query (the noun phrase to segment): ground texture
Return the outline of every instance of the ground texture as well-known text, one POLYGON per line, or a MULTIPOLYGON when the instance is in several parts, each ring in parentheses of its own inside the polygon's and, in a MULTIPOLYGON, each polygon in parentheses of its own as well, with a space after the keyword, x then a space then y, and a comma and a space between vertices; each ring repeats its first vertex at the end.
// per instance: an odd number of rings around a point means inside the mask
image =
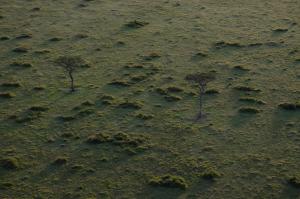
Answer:
POLYGON ((0 13, 0 199, 51 198, 55 199, 100 198, 190 198, 221 199, 262 198, 283 199, 300 197, 300 51, 300 0, 193 0, 185 1, 165 0, 81 0, 1 0, 0 13), (209 84, 204 104, 206 116, 204 121, 194 122, 198 107, 197 87, 185 81, 185 75, 198 72, 212 72, 217 78, 209 84), (53 62, 60 56, 75 56, 81 57, 88 63, 75 73, 76 92, 69 93, 69 81, 63 70, 53 62))

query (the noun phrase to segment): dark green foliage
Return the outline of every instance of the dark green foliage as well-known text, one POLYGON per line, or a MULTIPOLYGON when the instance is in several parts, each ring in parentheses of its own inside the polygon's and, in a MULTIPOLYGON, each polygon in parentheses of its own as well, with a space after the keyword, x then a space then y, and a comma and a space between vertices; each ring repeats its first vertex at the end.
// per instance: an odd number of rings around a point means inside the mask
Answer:
POLYGON ((2 168, 9 170, 14 170, 18 168, 19 168, 19 162, 16 158, 12 157, 9 157, 1 159, 0 164, 2 168))
POLYGON ((63 39, 58 37, 54 37, 50 39, 49 40, 49 41, 54 42, 61 41, 63 39))
POLYGON ((74 77, 73 73, 77 71, 78 69, 86 66, 87 65, 85 61, 79 56, 61 56, 54 61, 56 64, 64 69, 70 79, 70 86, 71 92, 74 92, 75 90, 74 81, 74 77))
POLYGON ((256 104, 262 105, 266 104, 264 101, 256 99, 257 98, 245 97, 241 97, 239 100, 239 101, 244 102, 256 104))
POLYGON ((159 88, 155 89, 156 92, 162 95, 166 95, 169 93, 167 91, 161 88, 159 88))
POLYGON ((13 52, 20 53, 26 53, 30 50, 26 47, 24 46, 22 47, 18 47, 14 49, 13 48, 13 52))
POLYGON ((175 102, 181 100, 182 98, 178 96, 170 95, 166 95, 168 96, 164 96, 164 99, 169 102, 175 102))
POLYGON ((174 86, 171 86, 167 88, 168 93, 169 92, 173 92, 178 93, 176 92, 181 92, 184 90, 182 88, 174 86))
POLYGON ((259 92, 262 90, 254 88, 253 88, 246 86, 236 86, 238 87, 234 87, 234 89, 239 91, 254 92, 259 92))
POLYGON ((221 176, 221 174, 213 169, 209 169, 207 170, 201 174, 201 177, 208 180, 215 180, 215 178, 217 178, 221 176))
POLYGON ((126 101, 128 102, 124 102, 118 105, 118 107, 126 109, 140 109, 142 108, 142 104, 138 102, 130 102, 126 101))
POLYGON ((135 83, 143 81, 147 79, 147 76, 143 75, 136 75, 131 77, 131 81, 135 83))
POLYGON ((289 184, 297 188, 300 188, 300 179, 299 178, 294 176, 295 177, 292 177, 287 180, 289 184))
POLYGON ((13 63, 9 65, 13 67, 23 68, 27 68, 32 67, 32 64, 28 63, 17 62, 13 62, 13 63))
POLYGON ((167 175, 153 177, 149 182, 150 185, 155 186, 160 186, 164 187, 177 188, 184 189, 188 188, 188 186, 185 179, 183 177, 171 175, 167 174, 167 175))
POLYGON ((9 99, 15 97, 15 94, 8 92, 4 92, 6 93, 0 93, 0 100, 1 98, 4 99, 9 99))
POLYGON ((244 47, 242 44, 238 43, 231 42, 220 41, 219 43, 218 41, 215 45, 215 48, 217 49, 228 48, 226 47, 240 48, 244 47))
POLYGON ((31 39, 32 37, 32 35, 30 34, 24 34, 26 33, 22 34, 16 37, 16 39, 31 39))
POLYGON ((212 81, 215 80, 215 72, 213 71, 214 72, 202 73, 198 73, 190 74, 185 77, 185 80, 189 81, 189 82, 197 84, 199 95, 199 111, 197 115, 195 120, 198 121, 203 118, 204 114, 203 113, 203 97, 206 91, 207 84, 212 81))
POLYGON ((114 100, 116 99, 112 96, 110 95, 103 95, 101 98, 101 100, 102 104, 107 105, 112 105, 114 100))
POLYGON ((47 89, 43 86, 36 86, 32 89, 36 91, 41 91, 47 89))
POLYGON ((145 142, 145 138, 141 137, 133 136, 131 136, 125 133, 120 132, 122 133, 118 133, 113 136, 113 143, 119 145, 124 146, 128 146, 137 147, 141 145, 145 142))
POLYGON ((241 113, 251 114, 255 114, 261 112, 259 109, 248 107, 243 107, 245 108, 240 108, 239 111, 241 113))
POLYGON ((99 144, 112 141, 112 140, 109 135, 108 135, 104 133, 95 133, 97 134, 93 134, 89 136, 88 137, 86 141, 87 143, 92 144, 99 144))
POLYGON ((148 22, 138 21, 140 20, 136 20, 132 21, 126 24, 126 27, 136 29, 136 28, 140 28, 145 26, 149 24, 148 22))
POLYGON ((236 65, 238 66, 234 66, 233 69, 240 71, 249 71, 249 69, 244 67, 240 65, 236 65))
POLYGON ((215 74, 213 73, 193 73, 195 74, 190 74, 185 77, 185 81, 186 80, 190 82, 195 83, 199 85, 206 86, 208 82, 213 81, 215 78, 215 74))
POLYGON ((0 190, 6 190, 12 187, 13 187, 14 184, 9 182, 0 182, 0 190))
POLYGON ((137 114, 136 117, 140 119, 147 120, 151 119, 155 116, 151 115, 148 115, 141 113, 137 114))
POLYGON ((33 106, 28 109, 31 111, 43 112, 49 110, 49 108, 41 106, 33 106))
POLYGON ((153 61, 151 60, 157 59, 161 57, 158 53, 154 52, 150 53, 149 55, 145 56, 144 55, 144 60, 149 61, 153 61))
POLYGON ((68 122, 72 121, 76 119, 76 117, 72 116, 60 116, 58 117, 57 118, 57 119, 63 122, 68 122))
POLYGON ((219 94, 220 92, 218 90, 214 89, 208 89, 210 90, 206 90, 205 93, 205 94, 210 95, 219 94))
POLYGON ((3 83, 2 82, 1 87, 10 88, 16 88, 21 87, 21 84, 16 82, 12 83, 14 82, 6 82, 8 83, 3 83))
POLYGON ((114 80, 111 82, 107 84, 109 85, 118 86, 122 86, 126 87, 130 86, 130 83, 126 81, 120 80, 114 80))
POLYGON ((68 160, 68 158, 66 157, 60 156, 62 157, 57 157, 53 162, 52 164, 58 166, 60 166, 66 164, 68 160))
POLYGON ((300 110, 300 104, 294 103, 296 104, 290 103, 283 103, 278 105, 281 109, 293 111, 300 110))
POLYGON ((2 41, 5 41, 11 39, 7 36, 4 36, 0 37, 1 42, 2 41))

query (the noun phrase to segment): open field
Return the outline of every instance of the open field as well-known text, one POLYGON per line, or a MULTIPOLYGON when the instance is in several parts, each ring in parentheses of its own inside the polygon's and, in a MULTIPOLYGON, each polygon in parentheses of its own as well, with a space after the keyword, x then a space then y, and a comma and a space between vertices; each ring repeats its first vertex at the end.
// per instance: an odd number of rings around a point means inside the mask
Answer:
POLYGON ((250 199, 255 198, 289 199, 300 198, 300 0, 164 0, 1 0, 0 9, 0 199, 90 199, 94 198, 189 199, 250 199), (193 119, 198 111, 198 87, 185 80, 186 75, 200 72, 215 73, 215 80, 209 83, 204 98, 204 108, 205 118, 197 122, 193 119), (80 56, 86 64, 74 73, 76 92, 70 92, 68 75, 54 61, 61 56, 80 56))

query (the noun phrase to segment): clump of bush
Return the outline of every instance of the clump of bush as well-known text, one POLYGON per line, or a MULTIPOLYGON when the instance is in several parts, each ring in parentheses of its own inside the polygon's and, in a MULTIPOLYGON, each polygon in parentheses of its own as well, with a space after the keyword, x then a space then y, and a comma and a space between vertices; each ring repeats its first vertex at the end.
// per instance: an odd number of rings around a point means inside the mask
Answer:
POLYGON ((28 63, 20 62, 14 62, 9 65, 12 67, 27 68, 33 67, 32 66, 32 64, 28 63))
POLYGON ((141 109, 142 107, 142 103, 138 102, 133 102, 125 101, 127 102, 123 102, 118 105, 119 108, 130 109, 141 109))
POLYGON ((6 83, 2 83, 1 86, 1 87, 8 88, 16 88, 21 87, 21 84, 17 82, 4 82, 6 83))
POLYGON ((146 115, 148 114, 139 113, 135 116, 138 118, 144 120, 148 120, 153 118, 154 116, 150 114, 146 115))
POLYGON ((289 184, 295 187, 300 188, 300 178, 296 176, 294 176, 290 178, 289 177, 288 182, 289 184))
POLYGON ((114 97, 110 95, 103 95, 101 98, 101 103, 105 105, 112 105, 114 100, 115 100, 115 97, 114 97))
POLYGON ((21 47, 18 47, 14 49, 13 48, 13 52, 20 53, 27 53, 29 49, 30 48, 23 46, 19 46, 21 47))
POLYGON ((178 96, 172 95, 167 95, 163 97, 165 98, 164 99, 169 102, 173 102, 180 101, 182 98, 178 96))
POLYGON ((219 94, 220 92, 218 90, 214 89, 209 89, 205 91, 205 94, 210 95, 219 94))
POLYGON ((234 66, 233 69, 241 71, 249 71, 249 69, 244 67, 240 65, 236 65, 238 66, 234 66))
POLYGON ((252 114, 256 114, 262 111, 260 110, 255 108, 249 107, 243 107, 245 108, 240 108, 239 111, 241 113, 252 114))
POLYGON ((246 102, 256 104, 262 105, 266 104, 264 101, 256 99, 257 98, 245 97, 241 97, 239 100, 239 101, 244 102, 246 102))
POLYGON ((5 93, 0 93, 0 100, 1 98, 4 99, 9 99, 15 97, 15 94, 8 92, 3 92, 5 93))
POLYGON ((185 179, 183 177, 171 175, 167 174, 167 175, 160 176, 156 176, 151 179, 150 178, 149 184, 153 186, 159 186, 166 187, 177 188, 184 189, 188 188, 188 184, 187 184, 185 179))
POLYGON ((131 28, 138 29, 136 28, 141 28, 149 24, 150 23, 142 21, 136 20, 129 22, 126 24, 126 27, 131 28))
POLYGON ((113 80, 109 83, 107 84, 109 85, 123 87, 127 87, 131 85, 129 82, 122 80, 113 80))
POLYGON ((44 112, 49 110, 49 108, 48 107, 38 106, 33 106, 29 108, 29 111, 44 112))
POLYGON ((14 157, 8 157, 1 159, 0 164, 2 168, 9 170, 14 170, 18 168, 19 168, 19 161, 14 157))
POLYGON ((58 166, 59 166, 63 165, 67 163, 68 159, 67 157, 57 157, 53 162, 52 164, 58 166))
POLYGON ((259 92, 262 90, 254 88, 247 86, 238 86, 233 88, 236 89, 234 90, 249 92, 259 92))
POLYGON ((113 143, 119 145, 126 146, 130 146, 137 147, 144 143, 145 140, 141 137, 137 137, 129 136, 128 134, 124 133, 120 132, 122 133, 117 133, 117 134, 113 136, 113 143))
POLYGON ((160 58, 161 57, 158 53, 154 52, 150 53, 149 55, 145 56, 144 55, 144 60, 149 61, 160 58))
POLYGON ((108 135, 104 133, 95 133, 97 134, 93 134, 89 136, 88 137, 86 141, 87 143, 92 144, 99 144, 112 141, 112 140, 109 135, 108 135))
POLYGON ((300 103, 294 103, 296 104, 290 103, 282 103, 278 105, 280 108, 286 110, 290 110, 295 111, 296 110, 300 110, 300 103))
POLYGON ((215 178, 221 177, 221 174, 217 171, 214 169, 211 168, 205 171, 201 174, 201 177, 208 180, 215 180, 215 178))

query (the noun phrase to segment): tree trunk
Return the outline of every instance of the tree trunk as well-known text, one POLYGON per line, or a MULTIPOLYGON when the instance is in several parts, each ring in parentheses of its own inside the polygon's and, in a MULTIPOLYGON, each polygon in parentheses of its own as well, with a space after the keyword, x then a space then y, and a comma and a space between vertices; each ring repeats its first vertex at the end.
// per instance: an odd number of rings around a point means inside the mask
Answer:
POLYGON ((72 72, 69 72, 69 76, 71 81, 71 92, 74 92, 75 91, 74 84, 74 80, 72 72))
POLYGON ((197 120, 200 120, 203 116, 203 96, 205 92, 205 88, 204 86, 200 86, 199 91, 199 112, 197 116, 197 120))

